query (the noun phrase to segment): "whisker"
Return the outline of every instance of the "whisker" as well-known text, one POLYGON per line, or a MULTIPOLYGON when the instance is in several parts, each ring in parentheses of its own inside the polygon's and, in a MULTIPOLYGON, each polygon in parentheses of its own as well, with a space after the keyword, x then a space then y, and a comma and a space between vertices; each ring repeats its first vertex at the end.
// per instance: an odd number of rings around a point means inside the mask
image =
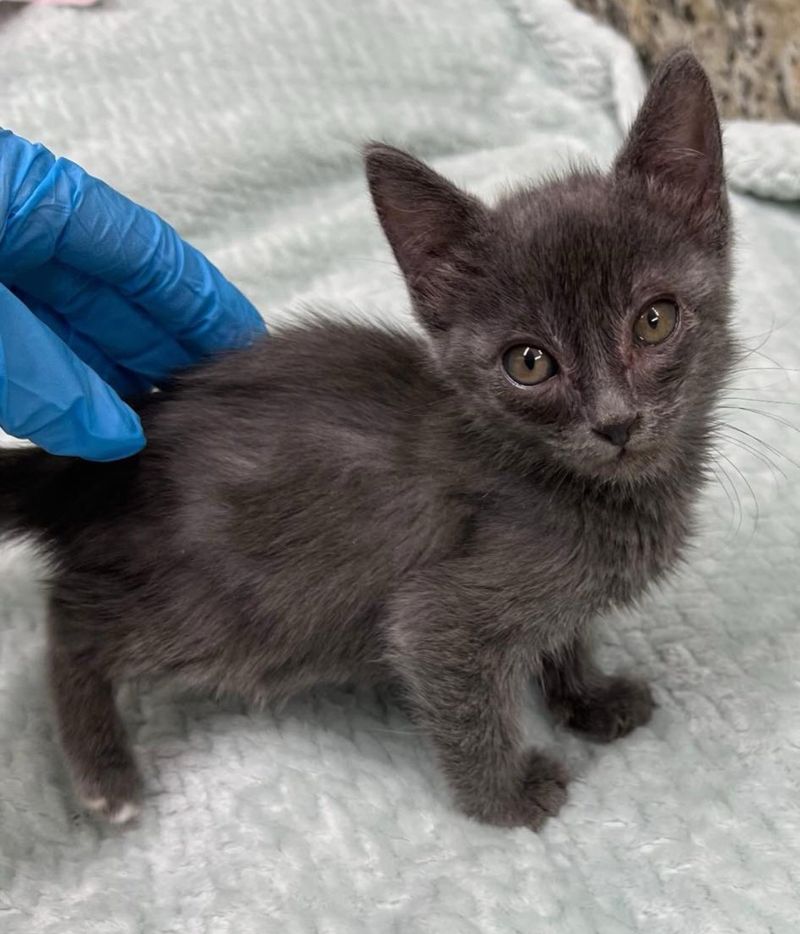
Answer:
POLYGON ((720 428, 729 428, 733 431, 738 431, 740 435, 745 435, 749 438, 768 450, 792 464, 796 467, 800 469, 800 465, 790 457, 774 445, 744 428, 741 428, 737 425, 733 425, 729 422, 720 422, 720 428))
MULTIPOLYGON (((776 328, 775 325, 775 318, 773 314, 773 318, 769 330, 757 334, 742 338, 742 343, 752 340, 760 340, 756 347, 748 350, 749 353, 756 353, 764 347, 774 334, 776 328)), ((782 325, 782 327, 787 325, 788 321, 782 325)))
MULTIPOLYGON (((780 400, 759 398, 755 398, 735 396, 726 396, 725 398, 729 401, 767 403, 771 405, 775 404, 780 405, 784 405, 800 407, 800 402, 795 402, 784 400, 780 400)), ((751 388, 746 391, 753 391, 751 388)))
POLYGON ((730 519, 729 534, 726 540, 728 542, 732 541, 735 535, 732 531, 737 515, 735 504, 727 484, 732 484, 730 478, 719 463, 711 464, 709 466, 720 487, 724 492, 730 506, 730 519), (723 475, 727 483, 723 482, 723 475), (719 470, 715 469, 719 466, 719 470))
POLYGON ((742 360, 754 354, 766 360, 770 363, 779 368, 781 368, 781 364, 775 359, 764 353, 761 349, 767 341, 765 340, 760 343, 756 348, 748 349, 741 357, 742 360))
POLYGON ((776 319, 773 312, 772 324, 768 330, 760 332, 740 338, 743 343, 752 340, 758 340, 764 338, 758 346, 759 349, 778 331, 782 330, 791 323, 791 319, 787 318, 782 324, 776 325, 776 319))
MULTIPOLYGON (((717 461, 717 465, 720 469, 725 477, 730 487, 735 505, 734 512, 734 519, 736 519, 736 526, 731 535, 731 540, 735 539, 736 535, 740 532, 743 522, 744 511, 741 498, 736 485, 728 472, 721 463, 717 461)), ((723 456, 721 452, 717 451, 717 456, 723 456)), ((727 458, 724 458, 730 465, 731 461, 727 458)))
MULTIPOLYGON (((781 457, 794 466, 800 469, 800 465, 790 457, 769 443, 748 431, 732 424, 728 422, 722 422, 720 427, 725 427, 745 435, 760 445, 766 448, 778 456, 781 457)), ((728 407, 732 409, 737 407, 728 407)))
POLYGON ((730 392, 766 392, 773 391, 777 389, 781 392, 785 391, 790 385, 789 381, 785 379, 777 380, 773 380, 768 383, 761 382, 759 377, 759 383, 755 385, 726 385, 723 391, 725 395, 730 392))
POLYGON ((726 394, 732 392, 758 392, 760 393, 769 391, 778 385, 778 383, 769 383, 771 384, 747 385, 726 385, 722 393, 726 394))
POLYGON ((772 366, 742 367, 736 367, 733 374, 737 374, 743 372, 772 372, 776 371, 796 373, 796 372, 800 372, 800 368, 786 366, 778 363, 775 361, 771 361, 776 364, 772 366))
POLYGON ((720 408, 737 408, 738 410, 748 412, 769 418, 800 434, 800 428, 790 422, 786 419, 773 413, 746 407, 729 406, 721 405, 720 408))
POLYGON ((718 436, 728 443, 749 452, 753 456, 760 460, 769 467, 774 476, 776 472, 780 474, 784 480, 788 480, 786 473, 770 458, 755 446, 734 437, 720 433, 718 436))
POLYGON ((752 486, 745 475, 738 466, 726 455, 722 451, 717 451, 718 455, 722 457, 736 472, 741 478, 745 484, 749 492, 753 502, 755 510, 754 527, 754 531, 760 519, 760 509, 752 486))

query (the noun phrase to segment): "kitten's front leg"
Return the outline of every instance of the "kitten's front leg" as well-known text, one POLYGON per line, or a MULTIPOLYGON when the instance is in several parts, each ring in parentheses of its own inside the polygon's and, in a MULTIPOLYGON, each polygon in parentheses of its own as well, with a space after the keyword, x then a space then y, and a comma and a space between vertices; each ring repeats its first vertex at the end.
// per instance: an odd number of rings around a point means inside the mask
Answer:
POLYGON ((426 623, 422 632, 419 625, 399 625, 393 629, 392 661, 402 680, 413 720, 428 731, 457 803, 472 818, 502 826, 526 826, 537 831, 548 817, 556 814, 566 800, 567 772, 563 765, 540 752, 523 746, 518 720, 519 701, 524 694, 526 674, 510 653, 491 644, 472 641, 464 626, 452 627, 426 623))
POLYGON ((646 724, 650 719, 655 705, 649 688, 645 682, 620 676, 608 676, 595 667, 588 647, 584 640, 576 639, 564 647, 562 652, 544 657, 541 670, 541 683, 548 706, 559 720, 570 728, 602 742, 608 742, 628 734, 637 727, 646 724))

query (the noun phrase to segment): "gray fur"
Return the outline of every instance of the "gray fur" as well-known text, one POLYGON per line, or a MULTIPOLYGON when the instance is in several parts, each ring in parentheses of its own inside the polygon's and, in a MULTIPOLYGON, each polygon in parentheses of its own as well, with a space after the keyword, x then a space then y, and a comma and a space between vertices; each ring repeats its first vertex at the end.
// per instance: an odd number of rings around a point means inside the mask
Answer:
POLYGON ((112 696, 121 679, 167 674, 208 688, 268 699, 322 683, 391 682, 399 686, 412 716, 426 731, 461 809, 482 821, 535 829, 566 800, 564 767, 522 743, 517 715, 527 680, 537 678, 558 718, 602 741, 621 736, 649 718, 653 700, 644 684, 603 675, 592 664, 588 647, 591 620, 609 607, 629 605, 676 563, 690 533, 692 509, 707 464, 714 405, 734 352, 728 325, 728 223, 716 111, 704 74, 692 56, 680 52, 664 65, 612 173, 578 172, 538 187, 521 188, 491 208, 462 193, 414 158, 384 145, 368 146, 365 159, 371 193, 428 338, 320 319, 199 367, 140 405, 149 446, 126 462, 99 465, 19 451, 0 459, 0 502, 8 528, 36 533, 52 557, 49 663, 63 746, 81 798, 112 819, 129 813, 141 785, 112 696), (537 387, 517 387, 501 371, 502 353, 515 340, 546 347, 560 363, 558 375, 537 387), (682 315, 679 328, 665 344, 646 349, 632 344, 633 320, 646 302, 665 293, 676 297, 682 315), (597 433, 597 427, 636 420, 624 450, 597 433))

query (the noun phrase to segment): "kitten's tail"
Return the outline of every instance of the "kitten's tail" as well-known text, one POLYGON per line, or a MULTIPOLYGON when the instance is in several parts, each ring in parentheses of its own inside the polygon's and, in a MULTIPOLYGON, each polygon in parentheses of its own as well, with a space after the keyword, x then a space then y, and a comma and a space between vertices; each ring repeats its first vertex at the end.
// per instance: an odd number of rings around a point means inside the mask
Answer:
POLYGON ((59 458, 52 458, 39 449, 29 449, 0 449, 0 535, 4 535, 34 531, 39 527, 40 493, 56 471, 59 458))
POLYGON ((135 456, 118 461, 104 463, 92 462, 73 457, 55 456, 37 448, 0 450, 0 536, 32 533, 42 541, 53 541, 68 537, 97 519, 106 519, 112 510, 124 510, 130 504, 131 492, 140 464, 140 458, 135 456))

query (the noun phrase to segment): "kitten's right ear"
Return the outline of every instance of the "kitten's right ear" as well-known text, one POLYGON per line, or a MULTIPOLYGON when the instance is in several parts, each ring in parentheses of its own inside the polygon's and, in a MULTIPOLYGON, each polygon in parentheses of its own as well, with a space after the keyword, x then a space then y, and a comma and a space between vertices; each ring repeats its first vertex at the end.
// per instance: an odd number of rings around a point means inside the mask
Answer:
POLYGON ((465 193, 419 160, 396 148, 372 142, 364 150, 367 180, 379 220, 406 281, 416 310, 426 324, 435 329, 445 329, 449 324, 444 298, 448 283, 459 273, 464 274, 464 249, 479 231, 485 216, 485 209, 477 199, 465 193))

